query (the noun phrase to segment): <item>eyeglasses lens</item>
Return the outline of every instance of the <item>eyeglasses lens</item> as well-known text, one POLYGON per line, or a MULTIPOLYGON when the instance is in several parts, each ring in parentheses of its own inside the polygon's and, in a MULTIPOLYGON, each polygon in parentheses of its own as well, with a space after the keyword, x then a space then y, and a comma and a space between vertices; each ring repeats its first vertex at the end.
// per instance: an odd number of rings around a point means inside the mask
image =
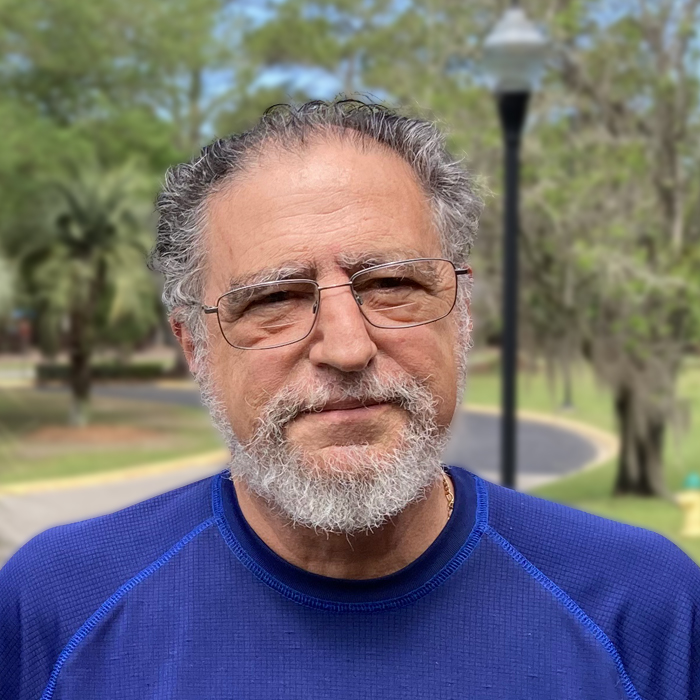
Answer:
POLYGON ((244 349, 259 349, 292 343, 302 339, 310 332, 314 322, 314 309, 318 294, 316 284, 302 282, 281 282, 269 284, 252 286, 231 292, 223 296, 219 302, 219 322, 223 335, 231 345, 244 349))
POLYGON ((453 264, 444 260, 424 260, 398 263, 392 265, 368 270, 355 276, 353 280, 354 289, 361 302, 361 310, 371 324, 383 328, 397 328, 428 323, 440 319, 450 313, 456 299, 456 279, 453 264))

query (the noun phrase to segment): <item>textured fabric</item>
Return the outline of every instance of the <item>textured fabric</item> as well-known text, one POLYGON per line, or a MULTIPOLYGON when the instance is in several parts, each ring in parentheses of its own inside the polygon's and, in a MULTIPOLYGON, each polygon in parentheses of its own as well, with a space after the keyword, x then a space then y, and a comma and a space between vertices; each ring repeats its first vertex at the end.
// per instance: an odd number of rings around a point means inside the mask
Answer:
POLYGON ((452 469, 456 500, 454 514, 440 536, 420 558, 398 573, 370 581, 343 581, 310 574, 275 556, 247 525, 240 512, 231 482, 218 475, 108 516, 50 530, 25 545, 0 572, 0 699, 142 700, 146 698, 286 700, 449 698, 499 699, 682 700, 700 697, 700 570, 672 544, 650 532, 614 523, 485 483, 461 469, 452 469))

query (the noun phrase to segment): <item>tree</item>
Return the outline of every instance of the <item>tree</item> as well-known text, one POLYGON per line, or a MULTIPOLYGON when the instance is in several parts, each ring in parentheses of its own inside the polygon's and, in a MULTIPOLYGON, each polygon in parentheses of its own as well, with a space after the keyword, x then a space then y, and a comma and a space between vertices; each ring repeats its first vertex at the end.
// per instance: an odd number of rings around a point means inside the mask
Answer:
POLYGON ((70 382, 73 398, 72 422, 79 426, 86 422, 91 383, 90 360, 99 338, 100 330, 115 320, 130 318, 138 323, 155 322, 153 301, 155 286, 143 263, 152 239, 144 181, 130 166, 106 171, 94 165, 74 167, 65 179, 54 184, 46 228, 21 253, 21 269, 29 292, 45 324, 51 329, 66 324, 70 362, 70 382))
MULTIPOLYGON (((48 3, 26 3, 4 0, 0 5, 0 126, 6 135, 0 155, 0 249, 13 259, 42 230, 46 203, 45 190, 65 175, 65 163, 97 158, 108 171, 131 161, 134 170, 161 175, 170 164, 191 157, 210 135, 221 113, 234 114, 237 102, 245 97, 251 71, 244 54, 238 48, 241 32, 247 23, 245 9, 230 0, 144 0, 137 5, 107 0, 84 3, 77 0, 54 0, 48 3)), ((38 319, 45 340, 55 335, 56 324, 43 315, 38 319)), ((172 346, 183 372, 188 370, 178 344, 173 340, 172 346)), ((148 200, 154 197, 158 181, 153 178, 148 200)), ((139 329, 130 322, 131 333, 139 329)), ((163 337, 171 339, 169 328, 163 337)))
POLYGON ((555 270, 569 269, 581 284, 576 305, 569 306, 572 321, 583 333, 584 346, 598 376, 611 388, 622 443, 615 489, 618 494, 664 495, 663 448, 667 425, 676 412, 675 387, 685 352, 696 331, 699 279, 689 262, 697 259, 700 235, 692 194, 700 181, 697 157, 700 120, 697 31, 700 3, 696 0, 665 0, 654 3, 632 0, 617 8, 611 20, 607 2, 557 3, 551 18, 559 48, 548 90, 551 97, 540 102, 534 148, 539 150, 537 184, 542 194, 536 205, 550 223, 538 229, 531 216, 525 230, 534 286, 552 303, 565 310, 563 287, 547 290, 541 271, 547 254, 555 270), (565 150, 551 138, 563 123, 568 126, 565 150), (562 230, 576 243, 562 246, 562 230))

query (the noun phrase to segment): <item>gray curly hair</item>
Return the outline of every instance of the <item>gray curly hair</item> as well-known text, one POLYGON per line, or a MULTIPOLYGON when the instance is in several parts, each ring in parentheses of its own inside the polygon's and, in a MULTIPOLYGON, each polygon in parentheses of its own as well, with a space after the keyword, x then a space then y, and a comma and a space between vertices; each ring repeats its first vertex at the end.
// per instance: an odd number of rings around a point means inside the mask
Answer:
POLYGON ((313 101, 300 105, 275 105, 266 110, 260 120, 249 131, 217 140, 203 148, 199 156, 188 162, 171 167, 166 174, 164 185, 155 203, 158 215, 157 238, 149 259, 149 268, 164 274, 164 283, 162 300, 171 317, 185 325, 198 343, 204 339, 204 325, 199 306, 203 287, 204 249, 200 239, 205 228, 208 199, 258 159, 269 146, 288 149, 300 148, 311 139, 333 134, 357 142, 361 148, 378 144, 396 153, 410 165, 431 204, 444 255, 459 266, 466 261, 474 241, 483 204, 471 175, 447 151, 444 137, 433 123, 404 116, 383 105, 356 100, 340 99, 331 102, 313 101))

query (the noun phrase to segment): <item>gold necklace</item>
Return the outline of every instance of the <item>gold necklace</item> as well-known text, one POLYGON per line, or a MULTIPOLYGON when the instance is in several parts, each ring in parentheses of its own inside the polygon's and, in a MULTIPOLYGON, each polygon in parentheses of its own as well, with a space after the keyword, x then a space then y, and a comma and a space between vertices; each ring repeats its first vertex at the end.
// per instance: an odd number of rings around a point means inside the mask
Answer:
POLYGON ((444 471, 442 473, 443 485, 446 498, 448 506, 448 521, 451 516, 453 511, 454 505, 454 496, 451 490, 449 480, 447 476, 444 471))

